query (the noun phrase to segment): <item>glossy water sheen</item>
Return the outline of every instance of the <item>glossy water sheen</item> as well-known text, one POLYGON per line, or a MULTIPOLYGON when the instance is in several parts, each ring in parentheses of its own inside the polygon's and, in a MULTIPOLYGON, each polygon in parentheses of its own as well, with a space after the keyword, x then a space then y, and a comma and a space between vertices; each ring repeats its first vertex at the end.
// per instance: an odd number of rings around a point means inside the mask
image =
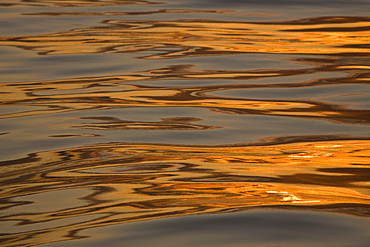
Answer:
POLYGON ((370 0, 339 1, 299 0, 252 1, 232 0, 173 0, 157 1, 113 0, 5 0, 0 2, 0 208, 0 246, 229 246, 369 246, 370 217, 370 0))

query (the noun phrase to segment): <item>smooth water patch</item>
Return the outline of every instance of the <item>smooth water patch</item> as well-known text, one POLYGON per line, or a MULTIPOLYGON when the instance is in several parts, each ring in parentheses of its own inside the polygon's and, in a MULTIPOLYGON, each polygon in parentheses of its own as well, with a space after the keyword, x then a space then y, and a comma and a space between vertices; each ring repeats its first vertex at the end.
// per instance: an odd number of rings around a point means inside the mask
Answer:
MULTIPOLYGON (((67 246, 90 246, 88 247, 107 245, 114 247, 127 246, 150 247, 154 246, 171 247, 175 245, 181 247, 195 246, 204 247, 209 246, 226 247, 249 246, 306 246, 329 247, 367 247, 370 240, 370 219, 351 216, 303 211, 258 210, 237 213, 217 214, 180 217, 147 221, 87 230, 82 231, 80 235, 88 238, 69 242, 67 246)), ((46 247, 55 247, 64 246, 64 242, 42 245, 46 247)))
POLYGON ((273 100, 278 99, 293 100, 291 99, 300 100, 311 100, 324 101, 329 103, 336 102, 337 98, 352 96, 368 95, 369 99, 370 86, 366 84, 354 84, 350 85, 331 85, 311 87, 296 87, 295 89, 293 84, 291 88, 282 87, 270 88, 267 87, 265 88, 240 89, 222 90, 210 93, 210 95, 228 97, 233 97, 249 99, 266 99, 273 100))

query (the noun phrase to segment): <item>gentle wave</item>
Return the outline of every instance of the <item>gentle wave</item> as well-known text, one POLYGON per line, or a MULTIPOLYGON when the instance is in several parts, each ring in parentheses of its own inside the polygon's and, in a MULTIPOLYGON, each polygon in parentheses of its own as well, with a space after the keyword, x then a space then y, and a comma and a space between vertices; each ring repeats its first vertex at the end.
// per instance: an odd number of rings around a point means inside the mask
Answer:
MULTIPOLYGON (((219 7, 224 3, 201 1, 194 3, 172 0, 167 3, 130 0, 66 0, 10 0, 0 4, 4 10, 5 34, 0 36, 0 51, 5 58, 0 62, 2 75, 0 86, 1 156, 0 225, 1 229, 0 241, 5 246, 31 246, 54 243, 92 237, 86 233, 95 228, 126 223, 178 216, 263 209, 303 210, 345 214, 366 218, 370 216, 369 174, 370 138, 368 130, 370 119, 369 91, 370 73, 369 56, 370 18, 354 12, 349 15, 340 15, 337 8, 330 17, 324 10, 319 15, 312 9, 304 15, 283 13, 281 2, 275 1, 266 8, 251 1, 250 9, 237 9, 245 3, 237 0, 229 1, 234 5, 219 7), (17 22, 15 29, 5 17, 17 22)), ((298 1, 306 6, 312 2, 298 1)))
MULTIPOLYGON (((302 206, 315 211, 328 211, 369 217, 369 161, 370 149, 367 140, 344 140, 338 141, 321 141, 271 145, 274 141, 268 142, 261 146, 188 146, 141 144, 106 144, 31 154, 27 157, 13 161, 1 162, 2 176, 2 198, 3 215, 0 220, 11 228, 1 238, 4 244, 18 243, 22 245, 37 244, 79 238, 79 231, 90 228, 140 220, 208 212, 221 212, 225 210, 239 210, 257 207, 302 206), (56 205, 50 198, 65 198, 56 205)), ((289 142, 293 140, 284 138, 275 142, 289 142)))
POLYGON ((103 26, 75 29, 58 33, 43 35, 19 36, 0 39, 3 45, 15 46, 25 49, 34 50, 43 55, 58 54, 108 53, 152 51, 152 55, 140 57, 148 59, 173 58, 179 57, 202 56, 216 54, 251 53, 317 54, 338 54, 359 53, 363 55, 368 54, 370 50, 367 45, 369 34, 369 17, 320 17, 314 18, 271 23, 249 22, 232 22, 213 20, 187 20, 161 21, 135 21, 107 20, 103 21, 103 26))
MULTIPOLYGON (((40 82, 14 83, 3 84, 0 88, 3 94, 1 102, 6 105, 42 107, 44 109, 39 109, 3 114, 0 118, 9 118, 78 110, 99 109, 103 107, 137 107, 141 106, 178 107, 196 107, 205 108, 225 114, 240 114, 269 115, 289 117, 317 118, 340 123, 368 125, 370 113, 368 109, 352 109, 345 104, 332 103, 312 98, 304 99, 297 98, 296 94, 285 94, 285 98, 281 100, 270 98, 263 99, 214 96, 232 90, 274 89, 295 90, 326 86, 334 90, 338 85, 368 84, 369 80, 366 66, 360 65, 344 65, 326 66, 320 65, 306 69, 241 71, 225 70, 199 70, 191 66, 179 66, 123 75, 92 78, 81 78, 40 82), (320 79, 291 83, 239 83, 240 79, 244 81, 276 77, 300 76, 324 72, 346 72, 348 76, 320 79), (232 80, 236 82, 225 84, 187 87, 173 86, 164 87, 139 85, 144 81, 169 80, 202 80, 206 79, 221 80, 232 80)), ((340 94, 338 95, 329 95, 329 99, 353 96, 349 94, 340 94)), ((355 96, 368 95, 365 91, 355 96)))
POLYGON ((72 0, 74 1, 66 0, 68 1, 52 0, 12 0, 11 2, 7 2, 0 4, 0 5, 7 6, 13 6, 22 5, 36 7, 97 7, 102 6, 119 5, 142 4, 155 4, 155 2, 148 1, 134 0, 100 0, 96 1, 84 0, 72 0))

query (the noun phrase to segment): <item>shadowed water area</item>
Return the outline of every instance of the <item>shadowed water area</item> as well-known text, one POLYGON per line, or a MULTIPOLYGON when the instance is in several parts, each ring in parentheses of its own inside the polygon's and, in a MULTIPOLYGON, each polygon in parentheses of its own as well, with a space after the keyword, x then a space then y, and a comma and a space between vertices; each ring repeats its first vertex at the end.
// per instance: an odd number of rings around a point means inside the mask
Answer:
POLYGON ((176 0, 154 1, 119 0, 5 0, 0 3, 0 243, 3 247, 27 246, 61 247, 66 246, 179 246, 216 247, 265 246, 338 246, 369 247, 370 238, 370 0, 340 1, 297 0, 252 1, 232 0, 176 0))

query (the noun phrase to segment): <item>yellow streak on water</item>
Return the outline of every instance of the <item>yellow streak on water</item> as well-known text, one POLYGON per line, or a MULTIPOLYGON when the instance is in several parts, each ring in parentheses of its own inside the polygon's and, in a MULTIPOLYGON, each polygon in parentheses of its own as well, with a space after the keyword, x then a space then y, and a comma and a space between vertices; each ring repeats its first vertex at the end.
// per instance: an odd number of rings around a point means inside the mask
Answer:
POLYGON ((265 206, 275 206, 303 205, 310 206, 310 210, 327 210, 365 216, 370 216, 364 209, 370 203, 369 172, 370 141, 333 141, 329 142, 308 142, 280 145, 258 146, 182 146, 123 144, 111 144, 38 153, 23 159, 2 162, 1 196, 7 203, 1 217, 2 224, 9 225, 9 234, 1 238, 6 244, 8 236, 22 245, 47 243, 51 238, 55 241, 78 237, 78 231, 87 228, 174 215, 183 215, 204 212, 214 212, 226 209, 244 209, 265 206), (63 201, 58 200, 58 210, 46 198, 63 197, 63 201), (11 222, 24 222, 17 226, 11 222))
POLYGON ((147 50, 152 50, 154 54, 155 50, 160 48, 163 52, 156 54, 145 56, 145 58, 165 58, 181 56, 198 55, 217 53, 243 53, 247 52, 297 54, 327 54, 350 53, 369 53, 370 49, 360 46, 368 43, 369 35, 369 20, 361 21, 352 17, 343 18, 342 23, 338 23, 333 20, 323 20, 319 18, 311 20, 311 24, 307 29, 307 23, 298 20, 282 23, 221 22, 216 20, 184 20, 162 21, 133 21, 111 20, 105 21, 105 26, 76 29, 59 33, 18 37, 1 38, 0 41, 3 45, 16 46, 37 51, 41 54, 61 54, 106 52, 110 53, 123 52, 135 52, 147 50))
POLYGON ((24 1, 20 0, 7 0, 6 2, 7 4, 22 5, 31 6, 54 7, 85 7, 89 6, 93 7, 104 6, 115 5, 138 4, 153 4, 152 2, 136 0, 98 0, 100 1, 83 0, 30 0, 24 1))
MULTIPOLYGON (((281 141, 268 140, 246 145, 190 146, 178 145, 118 143, 99 144, 33 153, 24 158, 0 162, 1 207, 0 224, 4 232, 0 239, 6 247, 15 244, 25 246, 79 238, 80 230, 121 223, 172 216, 271 207, 295 208, 351 214, 370 217, 370 142, 366 140, 351 140, 338 135, 335 141, 316 141, 308 136, 300 136, 301 144, 287 136, 281 141)), ((370 28, 370 19, 363 17, 316 17, 312 18, 277 22, 233 22, 205 19, 154 21, 128 20, 106 20, 99 26, 72 29, 55 33, 0 37, 0 45, 16 47, 37 52, 41 55, 132 52, 144 59, 170 59, 241 53, 308 54, 301 59, 311 66, 303 69, 255 69, 237 70, 203 69, 193 65, 178 65, 120 74, 38 81, 32 81, 19 75, 19 82, 10 83, 12 77, 3 77, 4 83, 0 85, 1 107, 10 107, 0 117, 4 121, 11 119, 19 124, 21 117, 35 117, 44 114, 52 119, 52 114, 88 110, 92 117, 79 117, 83 122, 68 127, 101 131, 108 130, 209 130, 225 127, 221 126, 192 123, 203 119, 192 117, 170 117, 155 121, 128 121, 110 117, 95 117, 98 109, 141 107, 188 107, 205 109, 217 113, 237 115, 261 115, 324 120, 337 123, 366 126, 370 123, 370 111, 310 98, 301 99, 287 93, 283 99, 215 96, 228 90, 261 89, 315 89, 322 86, 363 85, 369 82, 368 63, 370 28), (162 86, 156 85, 170 80, 181 82, 196 80, 213 80, 213 84, 185 86, 162 86), (288 80, 290 76, 299 76, 294 83, 253 82, 253 80, 284 77, 288 80), (299 78, 308 75, 316 75, 316 79, 308 80, 299 78), (335 74, 321 79, 320 72, 335 74), (311 60, 307 59, 311 55, 321 55, 311 60), (102 121, 88 123, 88 119, 102 121), (149 81, 153 82, 151 86, 144 86, 149 81)), ((14 1, 9 0, 8 4, 50 7, 84 7, 133 4, 151 4, 146 1, 114 0, 90 1, 86 0, 66 1, 50 0, 14 1)), ((26 13, 33 16, 96 15, 140 15, 158 13, 223 13, 227 11, 185 10, 163 10, 139 12, 50 12, 26 13)), ((62 134, 48 133, 50 138, 65 137, 87 137, 96 135, 82 133, 62 134)), ((357 95, 367 96, 365 92, 357 95)))

